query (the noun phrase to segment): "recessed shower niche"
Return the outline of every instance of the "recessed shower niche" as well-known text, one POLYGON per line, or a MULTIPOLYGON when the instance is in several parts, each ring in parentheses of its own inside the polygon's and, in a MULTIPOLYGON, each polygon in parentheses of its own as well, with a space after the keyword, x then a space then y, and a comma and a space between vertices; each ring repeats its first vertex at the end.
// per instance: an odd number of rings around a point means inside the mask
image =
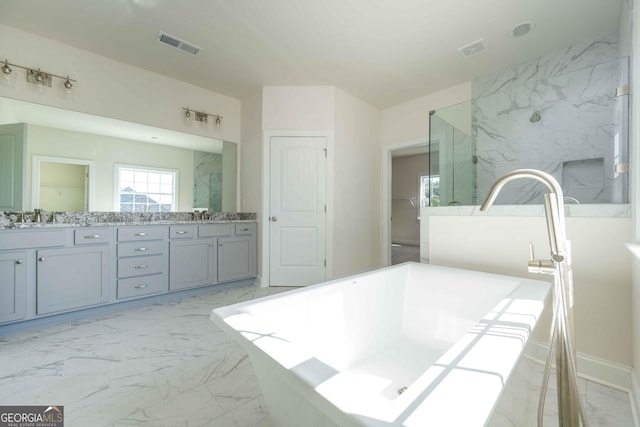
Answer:
MULTIPOLYGON (((605 193, 605 165, 604 158, 574 160, 563 162, 562 167, 562 177, 561 184, 564 194, 566 203, 576 203, 582 200, 590 200, 597 202, 605 193)), ((606 200, 601 201, 606 203, 606 200)))

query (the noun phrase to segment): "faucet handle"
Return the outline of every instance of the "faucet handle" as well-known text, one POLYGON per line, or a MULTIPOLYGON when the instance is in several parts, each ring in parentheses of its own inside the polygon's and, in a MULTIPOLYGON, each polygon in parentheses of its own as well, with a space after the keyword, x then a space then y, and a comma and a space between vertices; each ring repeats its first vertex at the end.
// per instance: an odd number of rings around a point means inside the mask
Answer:
POLYGON ((529 244, 529 261, 534 261, 535 259, 534 253, 534 249, 533 242, 530 241, 529 244))
POLYGON ((529 241, 529 254, 528 271, 531 273, 544 274, 548 274, 552 275, 555 271, 555 266, 552 260, 546 260, 536 259, 534 255, 534 250, 533 243, 529 241))

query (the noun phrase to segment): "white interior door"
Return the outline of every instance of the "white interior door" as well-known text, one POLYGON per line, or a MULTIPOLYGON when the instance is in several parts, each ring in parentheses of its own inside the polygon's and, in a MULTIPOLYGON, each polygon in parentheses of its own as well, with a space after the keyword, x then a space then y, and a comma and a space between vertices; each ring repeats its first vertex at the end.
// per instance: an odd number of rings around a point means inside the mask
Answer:
POLYGON ((326 278, 326 137, 271 137, 270 142, 270 217, 270 286, 303 286, 323 282, 326 278))

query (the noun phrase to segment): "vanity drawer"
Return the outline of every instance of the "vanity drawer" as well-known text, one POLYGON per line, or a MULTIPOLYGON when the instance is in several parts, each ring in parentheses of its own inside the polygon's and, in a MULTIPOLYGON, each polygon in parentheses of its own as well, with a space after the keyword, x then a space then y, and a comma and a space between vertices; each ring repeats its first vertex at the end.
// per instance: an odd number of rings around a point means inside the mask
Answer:
POLYGON ((234 230, 233 224, 227 223, 223 224, 212 224, 200 225, 198 228, 198 237, 210 237, 229 236, 233 234, 234 230))
POLYGON ((121 227, 117 229, 117 241, 120 242, 127 241, 150 240, 158 240, 163 238, 164 232, 163 234, 164 228, 163 227, 153 226, 146 226, 142 227, 121 227))
POLYGON ((169 227, 169 236, 171 239, 186 238, 192 238, 194 234, 193 226, 189 225, 185 226, 174 225, 169 227))
POLYGON ((64 246, 66 242, 66 234, 65 230, 28 231, 22 230, 0 230, 0 250, 12 250, 30 248, 44 248, 49 247, 64 246))
POLYGON ((164 243, 163 241, 147 241, 145 242, 139 242, 119 243, 117 247, 117 257, 125 257, 149 255, 157 255, 163 253, 164 243))
POLYGON ((254 234, 255 232, 256 224, 254 223, 238 223, 236 224, 235 225, 235 234, 238 235, 247 235, 254 234))
POLYGON ((163 288, 163 274, 156 274, 154 275, 117 280, 117 298, 119 299, 130 298, 138 296, 142 296, 162 292, 163 288))
POLYGON ((164 257, 161 255, 156 255, 152 256, 148 256, 131 258, 119 259, 117 270, 118 278, 154 274, 163 272, 164 257))
POLYGON ((104 228, 84 229, 74 230, 74 245, 96 244, 100 244, 109 243, 113 240, 112 229, 105 227, 104 228))

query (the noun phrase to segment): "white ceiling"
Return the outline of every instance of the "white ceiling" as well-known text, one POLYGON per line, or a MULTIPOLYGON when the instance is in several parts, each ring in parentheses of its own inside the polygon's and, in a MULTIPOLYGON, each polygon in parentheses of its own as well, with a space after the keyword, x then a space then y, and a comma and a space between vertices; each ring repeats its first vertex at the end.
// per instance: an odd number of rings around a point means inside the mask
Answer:
POLYGON ((330 85, 338 87, 382 109, 474 78, 616 30, 623 0, 236 0, 1 0, 0 5, 0 23, 43 36, 239 99, 264 85, 330 85), (197 57, 155 42, 160 30, 202 47, 197 57), (465 59, 456 49, 482 38, 488 50, 465 59), (524 21, 533 21, 536 29, 528 35, 520 38, 509 37, 510 29, 524 21))

